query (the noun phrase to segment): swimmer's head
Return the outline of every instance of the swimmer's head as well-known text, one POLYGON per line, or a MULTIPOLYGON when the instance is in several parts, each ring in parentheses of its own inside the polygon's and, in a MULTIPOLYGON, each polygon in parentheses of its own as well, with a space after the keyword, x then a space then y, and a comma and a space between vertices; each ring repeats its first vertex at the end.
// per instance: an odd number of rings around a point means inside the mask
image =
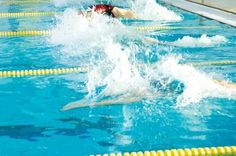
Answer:
MULTIPOLYGON (((108 6, 103 4, 99 4, 95 6, 94 5, 90 6, 89 5, 89 9, 93 11, 94 12, 95 12, 99 14, 106 14, 108 7, 107 9, 108 6)), ((112 8, 111 11, 113 8, 112 6, 112 8)))

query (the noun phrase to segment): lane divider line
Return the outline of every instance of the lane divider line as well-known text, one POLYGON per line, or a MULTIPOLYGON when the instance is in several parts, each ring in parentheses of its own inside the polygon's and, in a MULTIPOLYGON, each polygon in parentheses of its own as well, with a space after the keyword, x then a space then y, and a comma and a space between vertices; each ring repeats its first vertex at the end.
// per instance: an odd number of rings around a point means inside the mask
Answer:
MULTIPOLYGON (((20 31, 10 32, 12 31, 4 32, 0 32, 0 37, 11 37, 15 36, 13 37, 20 36, 35 36, 44 35, 48 35, 52 32, 49 30, 43 30, 39 31, 20 31)), ((154 26, 148 27, 150 26, 147 26, 143 27, 136 27, 133 29, 138 30, 164 30, 181 29, 196 29, 205 28, 203 29, 208 28, 206 29, 210 28, 214 28, 213 27, 215 28, 215 26, 203 26, 187 27, 170 27, 160 26, 152 27, 154 26)))
POLYGON ((105 154, 89 155, 92 156, 236 156, 236 146, 225 146, 223 147, 213 147, 197 148, 193 148, 177 149, 165 150, 151 151, 137 152, 133 152, 117 153, 105 154))
POLYGON ((44 16, 52 16, 56 14, 59 14, 59 12, 17 12, 15 13, 0 13, 0 18, 6 18, 21 17, 29 17, 44 16))
POLYGON ((201 62, 187 63, 193 65, 193 66, 197 66, 212 65, 217 65, 215 66, 224 65, 236 65, 236 60, 227 60, 223 61, 219 61, 205 62, 201 62))
POLYGON ((13 37, 28 36, 37 36, 46 35, 50 35, 51 33, 51 31, 47 30, 43 30, 39 31, 14 31, 0 32, 0 37, 13 37))
POLYGON ((210 29, 221 28, 218 26, 138 26, 140 27, 135 27, 136 30, 144 31, 149 30, 169 30, 184 29, 210 29))
MULTIPOLYGON (((0 78, 11 77, 20 77, 33 76, 50 75, 56 75, 74 73, 85 73, 89 72, 90 67, 74 67, 72 68, 64 68, 46 69, 36 69, 18 70, 12 70, 0 71, 0 78)), ((191 63, 187 63, 187 64, 195 66, 213 65, 236 65, 236 61, 222 61, 216 62, 218 61, 215 61, 211 62, 207 62, 191 63)), ((137 66, 137 68, 141 68, 142 66, 141 64, 137 66)))
POLYGON ((50 75, 58 75, 72 73, 84 73, 89 71, 88 67, 75 67, 73 68, 66 68, 44 69, 28 70, 20 70, 4 71, 0 71, 0 78, 9 77, 20 77, 33 76, 50 75))
POLYGON ((53 1, 49 0, 24 0, 20 1, 20 0, 15 1, 11 0, 13 1, 4 1, 0 2, 1 5, 10 5, 25 4, 32 4, 45 3, 49 3, 53 1))

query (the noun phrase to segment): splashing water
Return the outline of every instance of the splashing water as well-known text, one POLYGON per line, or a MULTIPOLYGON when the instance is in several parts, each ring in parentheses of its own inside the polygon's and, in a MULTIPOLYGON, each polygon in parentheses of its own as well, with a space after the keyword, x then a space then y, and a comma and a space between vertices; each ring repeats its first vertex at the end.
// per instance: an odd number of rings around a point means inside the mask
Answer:
POLYGON ((204 34, 199 38, 194 38, 189 36, 185 36, 181 39, 176 40, 178 41, 172 42, 172 45, 186 47, 211 47, 221 44, 226 43, 228 41, 225 37, 220 35, 216 35, 211 37, 209 37, 205 34, 204 34))
POLYGON ((78 5, 78 6, 91 5, 96 3, 96 0, 85 0, 87 1, 81 0, 53 0, 54 5, 57 7, 73 6, 78 5))
POLYGON ((171 56, 166 58, 165 58, 158 64, 158 68, 159 72, 160 72, 166 76, 184 83, 185 88, 182 94, 178 97, 177 101, 177 105, 180 106, 185 106, 192 103, 199 103, 203 98, 212 97, 225 98, 232 99, 236 99, 236 88, 228 88, 221 85, 217 83, 213 79, 209 77, 204 73, 201 72, 197 70, 192 66, 188 65, 182 65, 178 63, 179 59, 175 57, 171 56))
MULTIPOLYGON (((143 0, 127 1, 123 1, 119 0, 117 1, 107 0, 106 2, 102 2, 102 3, 107 4, 111 4, 117 6, 130 6, 130 10, 131 10, 136 14, 138 18, 145 20, 156 20, 169 21, 167 22, 174 21, 181 21, 182 19, 181 17, 174 12, 159 4, 154 0, 143 0)), ((75 5, 81 7, 79 8, 83 10, 87 7, 96 4, 101 3, 100 1, 96 0, 89 0, 85 1, 79 0, 54 0, 54 5, 58 7, 68 6, 75 7, 75 5), (83 7, 81 6, 85 6, 85 8, 83 7)))
POLYGON ((138 38, 137 32, 135 32, 125 26, 118 20, 109 18, 109 17, 94 13, 92 18, 86 18, 83 16, 78 14, 77 10, 73 9, 67 9, 62 16, 57 16, 58 25, 52 30, 52 34, 49 40, 52 44, 59 45, 63 45, 65 49, 63 51, 73 55, 79 55, 86 52, 96 52, 99 48, 103 49, 107 42, 114 40, 118 42, 124 38, 132 40, 133 37, 138 38))
POLYGON ((148 90, 149 82, 145 81, 143 77, 142 78, 138 70, 135 66, 133 60, 131 62, 130 57, 131 53, 130 49, 126 49, 122 50, 123 49, 120 44, 110 42, 106 45, 105 52, 106 55, 108 60, 113 67, 111 71, 106 75, 103 75, 98 78, 96 75, 99 73, 105 73, 102 71, 96 71, 100 69, 105 70, 107 69, 107 64, 102 64, 103 67, 97 68, 95 67, 93 71, 89 74, 88 88, 89 90, 93 90, 100 84, 106 85, 106 89, 105 87, 103 94, 107 96, 112 96, 122 94, 128 94, 131 96, 143 95, 144 93, 149 91, 148 90))
MULTIPOLYGON (((81 0, 53 0, 54 5, 57 7, 66 7, 71 6, 69 7, 79 6, 89 6, 97 4, 111 4, 115 6, 131 6, 131 2, 130 1, 118 0, 85 0, 87 1, 81 0)), ((83 7, 81 8, 84 9, 83 7)))
POLYGON ((52 44, 59 45, 63 45, 63 54, 79 57, 84 54, 88 54, 90 60, 86 60, 87 65, 91 66, 93 70, 88 73, 88 81, 87 85, 90 96, 96 92, 96 88, 106 85, 106 86, 103 92, 104 95, 112 95, 119 94, 128 93, 132 94, 133 90, 137 90, 137 88, 144 88, 147 86, 140 76, 138 72, 130 62, 131 53, 130 49, 124 49, 126 48, 119 43, 125 40, 129 40, 129 42, 133 40, 141 39, 142 35, 129 29, 117 20, 104 16, 94 13, 94 17, 88 19, 82 16, 78 15, 76 10, 72 9, 67 9, 63 15, 57 17, 59 22, 56 27, 52 30, 52 34, 49 40, 52 44), (96 53, 99 57, 93 57, 96 53))
POLYGON ((174 12, 169 10, 165 7, 160 5, 161 4, 157 4, 155 0, 137 0, 133 1, 131 6, 131 10, 135 12, 140 19, 151 20, 162 20, 166 22, 175 21, 181 21, 182 19, 181 17, 174 12))
MULTIPOLYGON (((78 15, 76 10, 68 9, 62 16, 58 16, 59 23, 57 25, 53 30, 52 35, 49 40, 52 44, 61 45, 64 47, 62 54, 71 55, 74 57, 79 57, 84 54, 88 54, 89 60, 82 58, 82 62, 90 65, 93 69, 86 75, 88 76, 87 81, 88 97, 114 97, 124 95, 127 97, 138 96, 143 96, 160 91, 164 87, 167 87, 172 81, 176 80, 184 84, 183 93, 177 97, 177 106, 184 106, 193 103, 199 103, 204 98, 210 97, 235 98, 236 93, 236 89, 229 89, 218 84, 208 76, 192 67, 193 66, 179 64, 179 58, 175 56, 164 56, 161 61, 157 63, 155 68, 149 67, 148 65, 143 68, 137 68, 136 64, 138 60, 135 56, 137 50, 128 44, 124 44, 125 41, 130 42, 133 40, 141 40, 142 34, 138 34, 134 31, 129 29, 117 20, 104 16, 95 13, 93 18, 87 18, 78 15), (153 80, 162 82, 162 88, 154 87, 153 89, 152 82, 153 80), (99 57, 93 57, 96 53, 99 57)), ((147 46, 146 51, 149 50, 147 46)))

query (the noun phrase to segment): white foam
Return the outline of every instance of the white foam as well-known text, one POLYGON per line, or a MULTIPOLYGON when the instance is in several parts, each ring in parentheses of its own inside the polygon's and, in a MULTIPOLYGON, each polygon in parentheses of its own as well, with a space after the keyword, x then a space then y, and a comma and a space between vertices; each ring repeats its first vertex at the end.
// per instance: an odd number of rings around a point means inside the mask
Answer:
POLYGON ((107 1, 101 0, 85 0, 87 1, 81 0, 53 0, 53 4, 57 7, 66 7, 70 6, 68 7, 83 6, 87 6, 94 5, 99 3, 104 4, 111 4, 117 6, 117 5, 120 6, 131 6, 131 1, 117 0, 105 0, 107 1))
POLYGON ((155 20, 172 21, 178 21, 182 20, 182 18, 174 12, 159 4, 154 0, 136 0, 132 2, 131 8, 135 13, 138 17, 138 18, 148 20, 155 20))
POLYGON ((188 65, 182 65, 178 63, 178 59, 175 57, 171 56, 163 59, 159 65, 158 63, 158 68, 159 72, 160 72, 166 76, 184 83, 185 87, 183 94, 178 97, 177 101, 177 105, 180 106, 184 106, 193 103, 198 103, 203 99, 208 97, 221 98, 236 99, 236 88, 228 88, 221 85, 217 83, 210 77, 204 73, 197 70, 192 66, 188 65))
POLYGON ((86 4, 91 5, 96 3, 96 0, 85 0, 87 1, 81 0, 53 0, 53 2, 56 7, 75 6, 75 5, 79 6, 84 5, 86 4))
POLYGON ((104 23, 100 22, 99 23, 98 25, 95 20, 96 19, 101 19, 99 15, 97 18, 93 18, 90 22, 90 20, 82 16, 78 15, 77 11, 73 9, 67 9, 62 16, 58 16, 57 19, 58 23, 54 29, 52 30, 52 34, 50 39, 51 43, 58 45, 63 45, 68 48, 75 49, 79 52, 79 50, 83 51, 84 49, 85 48, 90 47, 99 46, 99 43, 103 44, 104 43, 104 39, 103 35, 105 34, 106 27, 105 23, 107 22, 107 19, 103 18, 104 23), (105 28, 101 28, 104 26, 105 28), (92 42, 87 42, 90 41, 92 42))
MULTIPOLYGON (((125 1, 120 0, 116 1, 110 1, 108 0, 107 4, 111 3, 112 5, 125 6, 130 6, 130 8, 138 17, 139 18, 145 20, 153 20, 178 21, 182 20, 182 18, 174 12, 159 4, 154 0, 145 0, 125 1)), ((100 1, 92 0, 85 0, 87 1, 79 0, 53 0, 55 6, 59 7, 68 6, 72 7, 79 6, 82 8, 78 8, 80 9, 87 9, 82 7, 82 6, 86 6, 85 7, 96 4, 100 1)))
POLYGON ((87 62, 93 69, 88 73, 87 88, 89 92, 89 96, 99 94, 99 96, 117 96, 121 95, 134 96, 142 96, 149 93, 153 90, 150 82, 155 78, 160 81, 166 77, 172 80, 177 80, 183 83, 185 87, 183 94, 178 97, 177 102, 178 107, 194 103, 198 103, 203 99, 209 97, 236 98, 236 89, 229 89, 218 84, 204 73, 197 70, 193 66, 179 64, 179 59, 175 56, 164 57, 162 61, 158 62, 156 68, 150 68, 146 65, 146 70, 143 71, 135 66, 137 63, 135 56, 136 51, 138 51, 135 46, 133 47, 128 44, 124 40, 131 42, 133 38, 140 39, 138 33, 128 29, 117 20, 94 13, 94 18, 87 18, 78 15, 76 10, 68 9, 62 16, 58 16, 58 23, 52 31, 52 35, 49 40, 53 44, 58 45, 62 45, 64 48, 62 52, 63 56, 73 55, 75 58, 88 53, 88 61, 85 57, 78 62, 87 62), (97 89, 102 87, 103 88, 101 92, 97 93, 97 89))
POLYGON ((92 69, 88 74, 88 80, 87 87, 90 95, 93 95, 96 91, 96 89, 102 86, 106 86, 102 94, 111 96, 116 95, 128 93, 129 94, 140 94, 136 91, 140 91, 147 89, 147 82, 143 80, 136 68, 134 67, 130 58, 133 54, 135 50, 131 51, 132 49, 123 47, 119 44, 125 40, 129 40, 129 42, 134 39, 137 40, 139 37, 138 33, 128 28, 118 21, 118 20, 94 13, 93 18, 87 18, 78 15, 76 10, 72 9, 68 9, 62 16, 58 16, 58 23, 54 29, 52 30, 52 34, 49 40, 52 44, 59 45, 63 46, 62 56, 66 56, 70 55, 74 57, 79 57, 87 53, 88 59, 84 58, 80 61, 86 62, 86 65, 90 65, 92 69))
POLYGON ((89 78, 88 85, 88 90, 89 90, 91 94, 93 90, 100 85, 106 85, 106 86, 103 92, 103 95, 108 96, 112 96, 125 94, 129 94, 129 96, 143 95, 148 89, 149 83, 142 78, 139 72, 130 59, 131 52, 130 49, 123 49, 119 44, 115 43, 109 42, 105 48, 106 59, 111 63, 108 67, 107 63, 102 64, 101 63, 99 68, 94 66, 94 70, 92 70, 88 77, 89 78), (104 72, 104 70, 110 70, 109 72, 104 72), (109 68, 109 66, 112 66, 111 71, 109 68))
POLYGON ((103 48, 105 44, 111 40, 119 40, 124 37, 128 38, 132 38, 132 34, 138 37, 137 32, 136 34, 124 25, 119 21, 115 19, 112 19, 106 16, 101 15, 94 13, 92 18, 86 18, 83 16, 78 14, 77 10, 73 9, 67 9, 62 16, 57 16, 57 25, 52 30, 52 34, 49 40, 52 44, 59 45, 63 45, 66 50, 63 50, 70 54, 76 54, 78 55, 85 52, 95 51, 99 48, 103 48))
POLYGON ((146 71, 140 71, 140 69, 136 68, 135 63, 130 60, 130 56, 131 52, 130 49, 122 50, 121 46, 113 43, 109 43, 106 49, 107 59, 111 61, 114 68, 111 68, 111 71, 103 75, 98 78, 97 75, 101 75, 102 70, 107 70, 107 64, 103 64, 103 68, 95 68, 96 72, 92 71, 94 75, 89 75, 88 87, 92 90, 102 85, 106 86, 102 94, 103 95, 108 96, 125 95, 129 97, 136 96, 144 96, 150 94, 151 91, 156 92, 159 88, 153 89, 151 85, 151 80, 157 80, 161 82, 165 82, 168 88, 168 83, 171 83, 174 79, 184 84, 183 93, 177 96, 177 106, 186 106, 190 104, 195 104, 200 103, 202 99, 209 98, 221 98, 236 99, 236 88, 228 88, 218 83, 208 75, 203 72, 199 71, 192 66, 188 65, 179 64, 179 58, 175 56, 171 56, 165 57, 159 62, 157 64, 155 68, 146 65, 146 71), (146 74, 142 75, 139 73, 146 72, 146 74), (168 81, 165 79, 168 78, 168 81))
POLYGON ((211 47, 221 44, 226 43, 228 41, 225 37, 220 35, 216 35, 211 37, 206 35, 207 34, 202 34, 200 38, 194 38, 189 36, 185 36, 182 38, 177 40, 177 41, 171 43, 176 46, 189 47, 211 47))

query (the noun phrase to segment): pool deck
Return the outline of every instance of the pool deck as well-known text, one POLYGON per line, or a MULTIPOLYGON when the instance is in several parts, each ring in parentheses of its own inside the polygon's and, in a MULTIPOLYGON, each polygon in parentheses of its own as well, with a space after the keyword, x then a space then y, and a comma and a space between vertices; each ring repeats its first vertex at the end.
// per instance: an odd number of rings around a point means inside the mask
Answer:
POLYGON ((236 14, 236 1, 234 0, 185 0, 188 1, 198 3, 203 5, 218 9, 229 12, 236 14))
POLYGON ((228 12, 214 8, 192 2, 184 0, 161 0, 166 3, 182 9, 191 12, 195 13, 208 18, 213 19, 220 22, 236 27, 236 14, 228 12))

